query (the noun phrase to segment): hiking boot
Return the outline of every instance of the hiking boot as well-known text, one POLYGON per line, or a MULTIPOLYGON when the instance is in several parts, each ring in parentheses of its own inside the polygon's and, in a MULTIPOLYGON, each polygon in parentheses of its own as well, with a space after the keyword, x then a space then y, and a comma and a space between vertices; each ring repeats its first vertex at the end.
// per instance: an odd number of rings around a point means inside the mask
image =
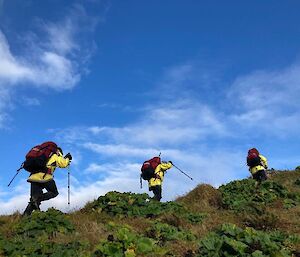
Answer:
POLYGON ((30 200, 30 204, 34 207, 35 210, 39 210, 40 212, 40 206, 39 208, 40 204, 40 203, 36 197, 32 197, 30 200))

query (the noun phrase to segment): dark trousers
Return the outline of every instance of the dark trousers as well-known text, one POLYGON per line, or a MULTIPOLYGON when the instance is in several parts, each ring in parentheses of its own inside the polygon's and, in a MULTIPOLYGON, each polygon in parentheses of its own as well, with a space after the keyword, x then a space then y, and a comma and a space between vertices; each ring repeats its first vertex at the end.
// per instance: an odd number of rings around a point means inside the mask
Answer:
POLYGON ((155 186, 153 186, 148 189, 153 192, 154 196, 153 199, 158 200, 156 201, 160 201, 162 197, 162 187, 159 185, 155 186))
POLYGON ((30 201, 27 207, 24 212, 25 215, 29 215, 31 214, 33 210, 39 209, 39 206, 42 201, 45 201, 51 199, 55 197, 59 194, 54 180, 52 180, 45 183, 43 183, 31 182, 31 186, 30 201), (47 193, 43 193, 43 189, 46 189, 47 193))
POLYGON ((267 175, 265 170, 261 170, 257 171, 254 175, 253 173, 253 179, 254 179, 259 182, 261 182, 267 180, 267 175))

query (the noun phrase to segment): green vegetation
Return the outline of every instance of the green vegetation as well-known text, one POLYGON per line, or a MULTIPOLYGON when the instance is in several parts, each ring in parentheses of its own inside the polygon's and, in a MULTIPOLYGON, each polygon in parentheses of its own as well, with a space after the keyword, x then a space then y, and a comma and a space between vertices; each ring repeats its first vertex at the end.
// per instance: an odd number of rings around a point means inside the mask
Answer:
POLYGON ((65 214, 52 208, 45 212, 35 212, 29 217, 25 217, 18 222, 13 229, 12 236, 7 238, 3 237, 0 238, 0 245, 1 253, 6 256, 17 256, 15 257, 24 256, 51 256, 55 257, 66 256, 66 257, 79 256, 84 252, 85 245, 76 241, 64 243, 57 243, 51 240, 55 238, 60 234, 70 234, 74 231, 74 227, 68 219, 65 214))
POLYGON ((123 227, 117 227, 114 232, 114 234, 110 234, 107 239, 102 241, 96 246, 96 250, 94 252, 94 256, 104 256, 111 257, 109 256, 121 257, 125 256, 126 257, 131 257, 151 254, 151 256, 165 256, 166 250, 158 246, 154 240, 150 238, 139 235, 129 226, 123 227))
POLYGON ((255 257, 272 256, 288 257, 292 256, 292 251, 294 250, 291 245, 300 241, 300 237, 292 237, 276 231, 269 233, 258 231, 252 228, 242 229, 232 224, 224 224, 215 232, 211 233, 201 240, 199 250, 197 256, 209 256, 213 257, 220 256, 251 256, 255 257))
POLYGON ((220 191, 222 192, 223 203, 227 208, 239 211, 244 209, 248 207, 254 203, 261 203, 265 204, 273 202, 277 199, 287 197, 288 193, 287 189, 281 185, 277 183, 272 181, 268 181, 264 182, 257 186, 255 181, 251 179, 245 179, 238 181, 234 181, 220 187, 220 191))
POLYGON ((181 240, 192 241, 196 240, 196 236, 191 233, 190 231, 184 230, 168 224, 159 222, 158 221, 153 224, 152 223, 151 227, 146 230, 146 235, 159 241, 162 246, 166 241, 177 241, 181 240))
POLYGON ((154 201, 146 194, 110 192, 87 205, 81 210, 66 214, 54 209, 50 209, 45 212, 35 212, 29 217, 22 217, 18 214, 7 216, 0 216, 0 256, 27 257, 99 257, 105 256, 122 257, 147 257, 172 256, 177 257, 222 256, 254 256, 295 257, 300 256, 300 239, 295 235, 300 235, 300 189, 299 185, 300 171, 286 171, 282 172, 274 171, 269 180, 259 185, 251 179, 235 181, 216 189, 208 185, 199 185, 187 195, 180 197, 177 201, 161 203, 154 201))
POLYGON ((118 218, 127 217, 141 217, 154 218, 158 216, 163 214, 170 213, 177 215, 183 218, 192 223, 200 223, 206 215, 196 213, 192 213, 186 208, 180 204, 175 202, 167 202, 163 203, 151 199, 148 194, 121 193, 115 191, 113 192, 109 192, 105 195, 100 197, 89 206, 93 211, 100 212, 105 212, 110 215, 120 217, 118 218))
POLYGON ((255 209, 262 208, 261 205, 266 205, 280 199, 285 199, 286 208, 291 208, 289 207, 296 206, 300 201, 300 194, 290 193, 287 188, 280 184, 269 180, 257 185, 255 181, 251 179, 243 179, 245 180, 234 181, 220 187, 219 191, 220 190, 222 194, 223 203, 226 208, 238 211, 252 211, 255 209))
POLYGON ((67 219, 65 214, 55 209, 51 208, 46 212, 35 212, 30 216, 25 217, 16 225, 15 232, 18 235, 25 235, 29 237, 36 237, 42 235, 46 235, 50 236, 56 233, 70 233, 74 231, 74 227, 71 222, 67 219))

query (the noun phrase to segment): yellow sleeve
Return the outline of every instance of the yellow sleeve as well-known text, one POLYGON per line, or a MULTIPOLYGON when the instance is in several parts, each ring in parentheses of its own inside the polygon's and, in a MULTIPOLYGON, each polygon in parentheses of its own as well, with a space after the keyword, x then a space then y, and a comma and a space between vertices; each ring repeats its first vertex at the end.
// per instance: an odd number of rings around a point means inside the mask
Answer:
POLYGON ((265 157, 262 155, 260 155, 260 158, 263 165, 267 170, 268 166, 268 165, 266 157, 265 157))
POLYGON ((169 162, 167 163, 162 163, 157 166, 155 170, 155 173, 162 172, 163 172, 171 168, 172 166, 173 165, 169 162))
POLYGON ((55 166, 61 168, 65 168, 70 164, 70 160, 67 158, 62 157, 64 156, 59 156, 56 154, 54 154, 50 159, 47 164, 47 166, 55 166))

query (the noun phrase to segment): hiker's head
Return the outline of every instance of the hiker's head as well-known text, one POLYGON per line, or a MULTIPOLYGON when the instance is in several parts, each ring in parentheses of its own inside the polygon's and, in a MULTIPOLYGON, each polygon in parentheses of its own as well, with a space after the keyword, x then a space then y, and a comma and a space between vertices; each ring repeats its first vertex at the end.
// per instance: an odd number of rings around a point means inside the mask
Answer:
POLYGON ((63 155, 63 152, 61 148, 59 147, 57 147, 57 154, 62 155, 63 155))
POLYGON ((255 148, 250 148, 252 149, 249 149, 248 153, 252 152, 253 153, 257 153, 255 154, 259 155, 259 151, 255 148))

